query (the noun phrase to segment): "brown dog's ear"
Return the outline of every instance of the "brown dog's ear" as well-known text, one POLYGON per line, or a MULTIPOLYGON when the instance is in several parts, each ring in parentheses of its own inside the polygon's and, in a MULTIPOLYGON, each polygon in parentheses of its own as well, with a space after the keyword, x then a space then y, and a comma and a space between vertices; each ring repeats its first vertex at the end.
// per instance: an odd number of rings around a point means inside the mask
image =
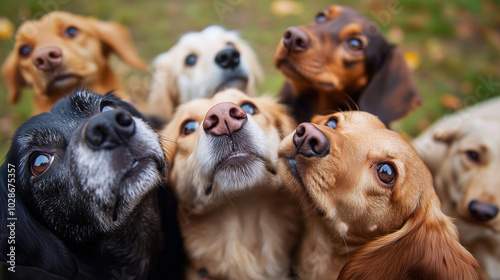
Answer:
POLYGON ((369 112, 378 116, 383 123, 387 125, 391 122, 404 116, 418 107, 422 102, 421 97, 416 88, 409 68, 407 66, 403 56, 397 47, 390 46, 387 52, 380 68, 374 73, 365 89, 362 92, 358 103, 360 110, 369 112))
POLYGON ((98 34, 101 41, 119 56, 122 60, 130 65, 139 69, 145 69, 146 65, 139 56, 135 48, 130 34, 128 30, 123 26, 119 24, 111 22, 106 22, 93 19, 92 21, 98 34))
POLYGON ((21 88, 26 85, 26 83, 21 74, 18 65, 18 59, 15 51, 12 51, 7 58, 2 67, 2 74, 7 85, 8 89, 8 103, 12 105, 18 102, 21 92, 21 88))

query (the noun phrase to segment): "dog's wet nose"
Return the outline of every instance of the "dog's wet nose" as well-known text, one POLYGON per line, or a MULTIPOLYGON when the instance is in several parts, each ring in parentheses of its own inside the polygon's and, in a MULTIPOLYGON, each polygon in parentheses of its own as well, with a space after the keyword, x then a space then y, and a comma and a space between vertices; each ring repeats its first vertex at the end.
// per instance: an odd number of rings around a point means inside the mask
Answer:
POLYGON ((37 50, 33 53, 32 62, 38 69, 45 71, 51 71, 55 69, 62 63, 63 56, 62 49, 55 47, 46 47, 37 50))
POLYGON ((239 106, 233 103, 226 102, 224 103, 220 103, 212 107, 207 113, 203 122, 203 127, 206 132, 217 136, 224 135, 230 135, 237 131, 241 129, 247 120, 247 116, 245 111, 239 106))
POLYGON ((496 217, 499 211, 499 209, 497 205, 484 203, 477 200, 473 200, 468 204, 468 209, 473 218, 479 221, 484 222, 488 221, 496 217))
POLYGON ((240 54, 238 50, 232 47, 230 47, 221 51, 216 55, 215 60, 216 64, 225 69, 226 68, 230 68, 232 69, 238 66, 240 62, 240 54))
POLYGON ((95 149, 111 149, 126 144, 130 138, 135 132, 135 123, 131 116, 125 111, 117 109, 117 110, 106 111, 97 116, 92 119, 85 129, 84 136, 88 144, 95 149))
POLYGON ((316 156, 321 157, 327 155, 329 151, 330 145, 329 139, 326 136, 326 135, 310 123, 301 123, 296 129, 295 133, 293 137, 293 142, 297 150, 297 153, 303 155, 307 157, 316 156))
POLYGON ((283 43, 286 49, 287 48, 289 51, 294 52, 301 52, 306 50, 310 47, 311 43, 311 40, 307 33, 298 27, 293 26, 286 29, 283 36, 283 43))

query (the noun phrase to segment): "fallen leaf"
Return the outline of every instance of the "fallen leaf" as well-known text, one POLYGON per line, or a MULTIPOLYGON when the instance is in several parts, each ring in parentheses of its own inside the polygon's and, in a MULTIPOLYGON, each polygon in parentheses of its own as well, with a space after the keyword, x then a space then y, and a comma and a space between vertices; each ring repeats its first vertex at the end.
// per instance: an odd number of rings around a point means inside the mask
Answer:
POLYGON ((294 1, 288 0, 276 0, 271 3, 271 11, 276 15, 281 16, 298 15, 302 13, 304 9, 302 3, 294 1))
POLYGON ((454 111, 456 111, 462 108, 463 106, 462 101, 458 98, 450 94, 446 93, 440 97, 440 102, 443 108, 454 111))
POLYGON ((413 51, 408 51, 404 53, 404 57, 407 64, 410 69, 413 70, 417 69, 420 65, 420 58, 419 54, 413 51))
POLYGON ((0 39, 5 40, 6 40, 12 37, 14 30, 14 26, 10 20, 6 18, 1 17, 0 20, 0 39))

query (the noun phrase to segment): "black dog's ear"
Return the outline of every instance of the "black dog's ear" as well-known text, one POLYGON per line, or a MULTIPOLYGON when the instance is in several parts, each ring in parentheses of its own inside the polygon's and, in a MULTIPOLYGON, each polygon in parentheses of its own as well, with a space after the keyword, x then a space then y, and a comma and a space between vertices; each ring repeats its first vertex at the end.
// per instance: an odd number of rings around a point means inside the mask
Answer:
POLYGON ((77 272, 77 265, 75 260, 72 255, 62 242, 47 229, 37 222, 29 213, 27 209, 16 194, 15 189, 15 183, 8 185, 8 179, 5 164, 2 168, 1 177, 2 182, 0 188, 0 204, 2 208, 0 212, 0 222, 2 226, 0 228, 0 261, 5 263, 8 271, 10 267, 20 265, 38 268, 50 273, 70 279, 76 278, 77 272), (14 206, 11 203, 15 201, 14 206))
POLYGON ((415 86, 411 73, 399 49, 394 46, 389 46, 381 65, 379 69, 375 70, 365 89, 362 92, 358 102, 360 110, 369 112, 378 116, 383 123, 387 125, 391 122, 395 120, 403 117, 418 107, 422 101, 421 97, 415 86))

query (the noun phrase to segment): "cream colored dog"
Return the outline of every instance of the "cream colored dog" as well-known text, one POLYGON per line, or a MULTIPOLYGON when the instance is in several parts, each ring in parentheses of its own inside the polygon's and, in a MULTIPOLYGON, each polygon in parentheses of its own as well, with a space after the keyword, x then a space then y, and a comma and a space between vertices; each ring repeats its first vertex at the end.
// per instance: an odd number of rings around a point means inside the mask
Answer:
POLYGON ((500 197, 500 98, 495 98, 440 120, 413 142, 420 155, 433 174, 436 190, 442 202, 445 213, 456 218, 462 244, 477 258, 491 279, 500 279, 500 217, 499 213, 500 197))
POLYGON ((163 132, 167 156, 173 167, 168 177, 179 199, 179 219, 189 261, 188 279, 285 279, 291 266, 292 251, 296 245, 301 226, 298 204, 284 191, 280 178, 276 172, 277 150, 283 135, 293 132, 294 122, 285 112, 284 107, 265 97, 251 98, 236 89, 229 89, 209 99, 198 99, 179 106, 173 118, 163 132))
POLYGON ((256 91, 256 82, 263 80, 262 70, 256 56, 248 44, 243 41, 235 31, 227 31, 218 26, 210 26, 199 32, 191 32, 182 36, 176 45, 166 52, 159 55, 153 62, 154 72, 150 93, 148 99, 148 105, 150 113, 167 120, 172 116, 174 109, 178 105, 197 98, 208 98, 224 88, 237 88, 252 96, 256 91))

